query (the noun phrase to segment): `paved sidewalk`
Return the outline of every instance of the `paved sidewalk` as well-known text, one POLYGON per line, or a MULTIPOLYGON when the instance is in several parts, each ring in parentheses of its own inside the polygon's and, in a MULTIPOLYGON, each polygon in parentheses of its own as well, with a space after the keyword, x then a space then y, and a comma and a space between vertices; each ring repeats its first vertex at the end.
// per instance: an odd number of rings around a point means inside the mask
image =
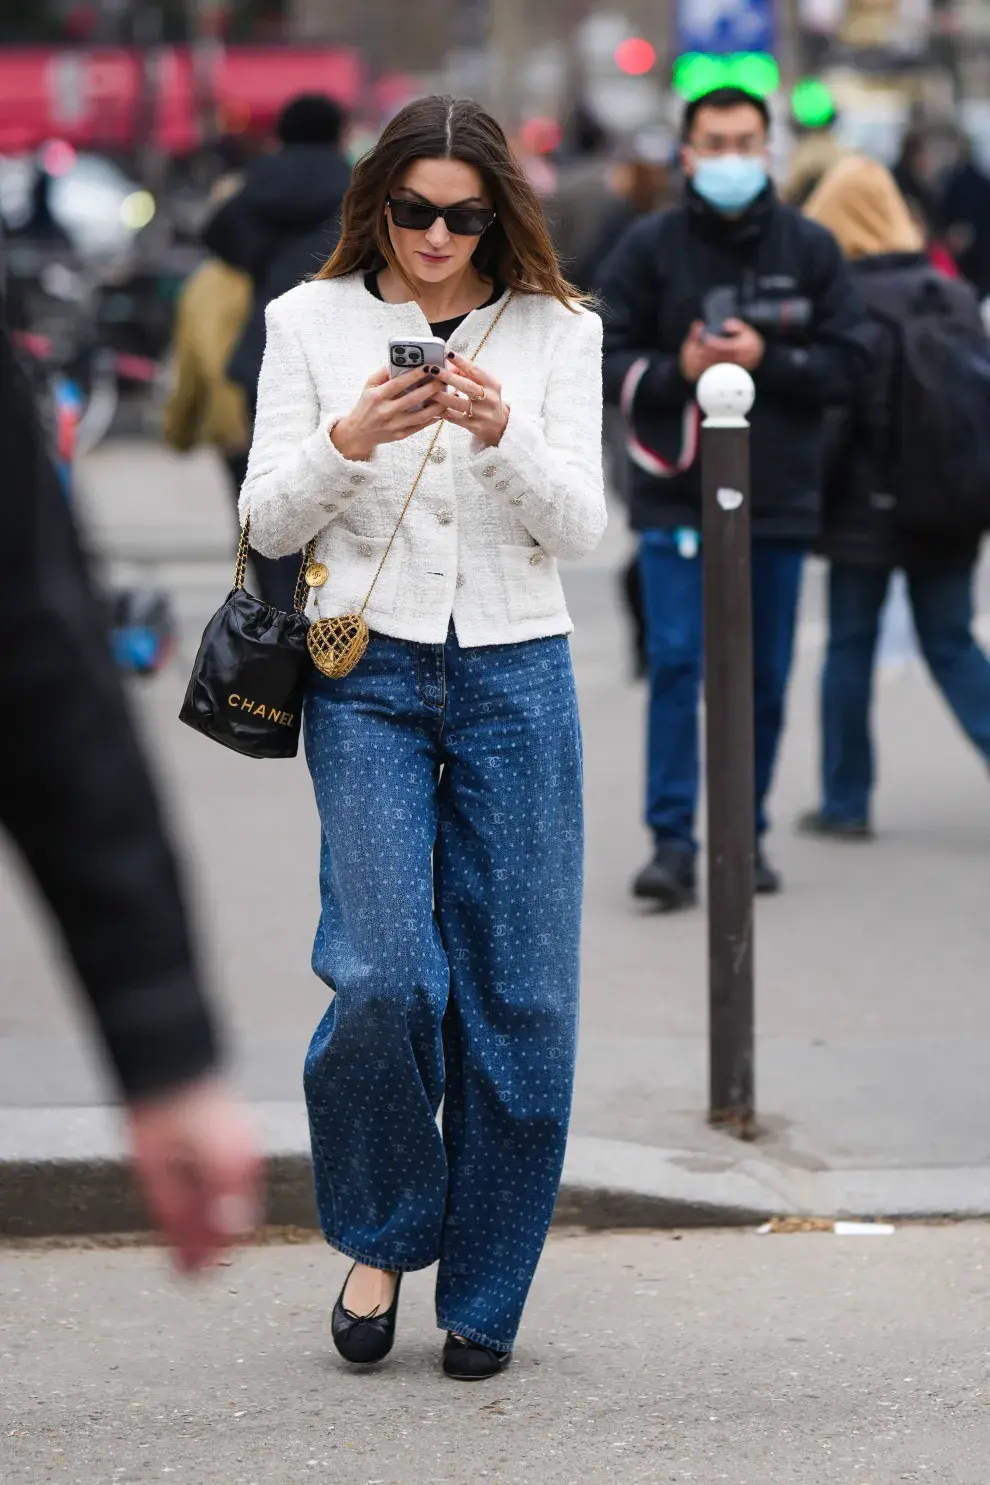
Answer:
MULTIPOLYGON (((588 794, 588 856, 582 1040, 574 1118, 573 1181, 579 1195, 619 1168, 636 1212, 665 1210, 658 1187, 688 1181, 698 1210, 726 1217, 725 1178, 752 1180, 756 1159, 762 1201, 784 1209, 861 1204, 870 1210, 990 1212, 990 999, 987 995, 987 904, 990 899, 990 790, 985 773, 914 661, 884 667, 877 687, 883 781, 876 806, 880 840, 848 848, 795 838, 790 821, 814 797, 816 684, 822 632, 820 572, 810 571, 789 727, 773 809, 779 826, 770 844, 789 884, 782 898, 760 903, 757 918, 760 1143, 744 1149, 705 1126, 706 933, 703 912, 663 919, 633 905, 627 883, 648 849, 640 817, 643 692, 630 681, 614 576, 628 544, 618 515, 601 554, 565 575, 577 628, 574 651, 585 726, 588 794), (602 1153, 610 1140, 625 1148, 611 1163, 602 1153)), ((174 720, 201 626, 226 591, 234 532, 229 497, 208 454, 184 461, 147 445, 114 444, 99 450, 89 463, 86 509, 97 546, 118 556, 114 570, 156 572, 173 586, 186 631, 176 667, 134 696, 186 850, 204 948, 231 1023, 240 1083, 276 1131, 298 1122, 301 1060, 325 998, 307 963, 317 910, 316 819, 303 762, 258 765, 212 746, 174 720)), ((9 862, 1 867, 0 1074, 0 1157, 30 1165, 49 1134, 67 1157, 107 1142, 102 1116, 86 1112, 105 1100, 104 1086, 65 989, 61 969, 9 862)))
POLYGON ((0 1470, 6 1485, 123 1485, 171 1479, 182 1485, 297 1485, 315 1479, 341 1485, 662 1485, 901 1485, 986 1485, 990 1452, 986 1324, 990 1229, 964 1226, 898 1231, 893 1237, 841 1238, 828 1234, 555 1235, 539 1270, 513 1364, 494 1381, 468 1386, 442 1376, 429 1273, 413 1276, 403 1287, 396 1348, 385 1366, 357 1373, 330 1349, 329 1312, 347 1265, 316 1244, 248 1250, 201 1288, 184 1292, 166 1276, 161 1255, 146 1251, 0 1251, 0 1351, 8 1363, 0 1403, 0 1470))

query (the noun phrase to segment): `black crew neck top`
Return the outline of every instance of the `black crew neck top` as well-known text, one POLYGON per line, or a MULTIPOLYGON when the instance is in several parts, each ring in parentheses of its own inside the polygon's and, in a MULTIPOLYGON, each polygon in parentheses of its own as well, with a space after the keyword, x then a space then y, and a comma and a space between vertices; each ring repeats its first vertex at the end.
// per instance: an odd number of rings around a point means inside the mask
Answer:
MULTIPOLYGON (((468 312, 463 315, 453 317, 439 322, 431 323, 430 328, 433 334, 447 342, 467 317, 468 312)), ((378 270, 374 270, 365 275, 364 282, 366 289, 379 300, 384 300, 378 285, 378 270)), ((503 288, 495 282, 491 296, 478 308, 486 308, 493 304, 502 296, 503 288)))

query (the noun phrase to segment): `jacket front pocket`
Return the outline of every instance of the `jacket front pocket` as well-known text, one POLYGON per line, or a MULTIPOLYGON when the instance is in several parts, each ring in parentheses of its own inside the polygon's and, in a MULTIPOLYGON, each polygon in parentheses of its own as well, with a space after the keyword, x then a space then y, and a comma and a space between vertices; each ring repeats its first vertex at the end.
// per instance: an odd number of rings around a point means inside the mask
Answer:
POLYGON ((321 588, 312 591, 319 617, 330 617, 360 610, 374 584, 369 607, 391 611, 396 601, 398 589, 398 575, 404 556, 400 533, 382 566, 390 537, 358 535, 337 523, 327 529, 317 548, 316 558, 326 566, 328 573, 327 581, 321 588))
POLYGON ((566 613, 566 607, 556 562, 538 546, 502 545, 498 550, 509 621, 521 622, 550 618, 566 613))

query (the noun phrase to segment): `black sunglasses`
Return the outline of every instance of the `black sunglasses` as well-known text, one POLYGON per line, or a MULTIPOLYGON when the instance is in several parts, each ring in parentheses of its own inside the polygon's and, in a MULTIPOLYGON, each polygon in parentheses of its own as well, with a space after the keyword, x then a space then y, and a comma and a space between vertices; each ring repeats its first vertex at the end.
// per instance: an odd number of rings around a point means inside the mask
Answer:
POLYGON ((387 202, 394 224, 400 228, 419 231, 428 231, 438 218, 443 218, 448 231, 453 235, 479 236, 491 226, 496 217, 496 210, 482 207, 464 206, 439 207, 427 202, 416 202, 389 196, 387 202))

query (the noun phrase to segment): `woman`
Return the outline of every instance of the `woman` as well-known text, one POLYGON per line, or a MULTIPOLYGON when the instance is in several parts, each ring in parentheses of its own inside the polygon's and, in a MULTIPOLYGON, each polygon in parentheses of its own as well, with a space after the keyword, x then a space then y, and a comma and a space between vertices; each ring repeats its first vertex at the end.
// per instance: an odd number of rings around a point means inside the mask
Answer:
MULTIPOLYGON (((822 682, 823 765, 821 806, 800 820, 805 833, 857 841, 871 837, 870 798, 874 781, 873 748, 869 724, 873 669, 880 618, 892 574, 899 568, 905 571, 915 626, 926 663, 962 728, 990 762, 990 664, 972 636, 972 585, 980 538, 967 533, 920 537, 899 526, 897 505, 898 421, 896 414, 903 368, 896 325, 906 321, 921 292, 938 276, 925 257, 922 237, 890 173, 877 162, 854 155, 837 164, 807 203, 806 214, 833 231, 849 261, 865 303, 874 318, 876 357, 872 386, 838 442, 826 487, 824 552, 829 558, 829 641, 822 682)), ((946 281, 946 292, 965 296, 969 291, 946 281)))
POLYGON ((311 1043, 305 1071, 320 1218, 327 1241, 355 1260, 334 1313, 334 1342, 354 1362, 379 1361, 392 1346, 401 1274, 439 1262, 437 1312, 449 1376, 491 1376, 506 1364, 554 1206, 566 1139, 575 1048, 582 857, 581 750, 558 557, 578 558, 596 547, 606 524, 601 462, 601 325, 560 276, 537 199, 495 120, 472 101, 430 97, 405 107, 353 173, 338 248, 319 275, 270 305, 256 427, 242 502, 254 542, 271 557, 301 550, 311 539, 329 578, 310 600, 313 615, 339 616, 359 607, 380 568, 365 614, 373 631, 368 652, 346 679, 313 678, 306 706, 306 748, 322 822, 321 916, 312 963, 335 996, 311 1043), (390 381, 384 362, 390 337, 430 331, 451 343, 446 364, 426 385, 417 370, 390 381), (420 468, 423 474, 390 551, 386 550, 420 468))

